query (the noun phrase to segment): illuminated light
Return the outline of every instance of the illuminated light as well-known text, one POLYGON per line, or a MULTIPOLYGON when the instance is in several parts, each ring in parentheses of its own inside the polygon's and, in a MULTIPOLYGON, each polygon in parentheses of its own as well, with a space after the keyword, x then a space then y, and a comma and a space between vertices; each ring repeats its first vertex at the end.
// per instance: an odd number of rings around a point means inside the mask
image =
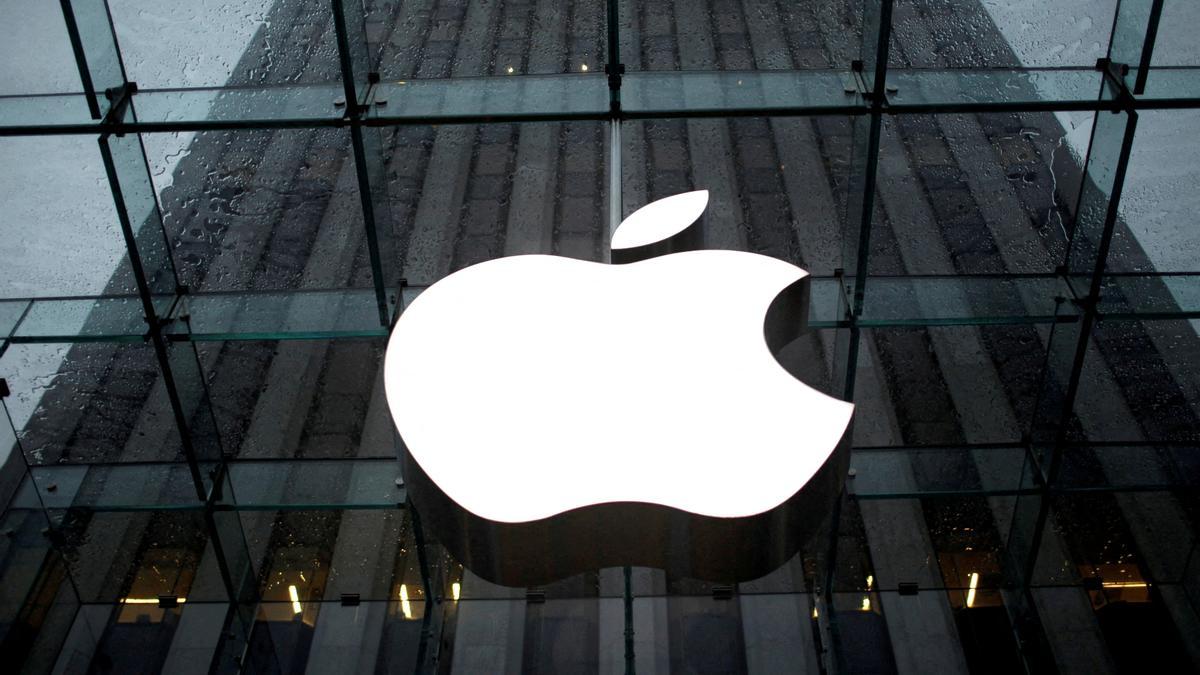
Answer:
POLYGON ((587 64, 585 63, 581 65, 581 69, 583 72, 587 72, 589 69, 587 64))
MULTIPOLYGON (((119 601, 123 604, 142 605, 157 605, 161 602, 159 598, 124 598, 119 601)), ((176 599, 177 604, 184 604, 188 599, 181 597, 176 599)))
POLYGON ((297 588, 295 585, 289 585, 289 594, 292 604, 294 614, 298 614, 302 613, 302 607, 299 601, 299 596, 297 588))
POLYGON ((972 607, 976 597, 976 591, 979 579, 979 574, 975 572, 971 572, 969 580, 969 586, 966 601, 966 607, 972 607))
POLYGON ((868 590, 872 588, 873 582, 873 575, 868 575, 866 579, 866 586, 868 590))
POLYGON ((412 619, 412 611, 406 586, 402 584, 400 587, 399 595, 402 613, 405 619, 412 619))
MULTIPOLYGON (((801 493, 823 496, 822 485, 807 485, 837 449, 850 423, 853 406, 808 386, 782 367, 776 352, 802 328, 802 321, 783 324, 777 308, 808 295, 807 272, 785 261, 745 251, 689 248, 692 229, 708 205, 708 191, 700 190, 652 202, 627 217, 610 237, 614 265, 536 254, 496 258, 455 271, 423 291, 401 314, 388 342, 383 381, 395 425, 419 471, 413 479, 428 482, 463 512, 488 521, 488 528, 542 521, 570 511, 619 502, 663 506, 704 518, 744 518, 772 511, 801 493), (710 467, 732 447, 739 447, 739 461, 714 472, 710 467), (649 250, 666 240, 666 253, 649 250), (481 327, 488 327, 488 340, 479 341, 481 327), (679 462, 681 448, 692 460, 679 462)), ((530 586, 535 573, 511 572, 509 584, 530 586)), ((457 541, 463 537, 450 527, 438 537, 457 541)))
POLYGON ((1105 588, 1144 588, 1149 586, 1148 582, 1103 582, 1102 585, 1105 588))
POLYGON ((861 609, 863 611, 870 611, 871 607, 871 603, 869 597, 864 596, 862 600, 861 609))
POLYGON ((805 485, 835 449, 849 423, 852 406, 808 386, 783 369, 763 341, 763 318, 777 294, 807 274, 786 262, 742 251, 700 250, 672 254, 627 265, 606 265, 547 255, 524 255, 498 258, 463 268, 422 292, 402 314, 389 344, 384 381, 400 433, 412 456, 441 490, 467 511, 499 523, 529 522, 597 504, 626 501, 658 504, 714 518, 744 518, 776 508, 805 485), (551 335, 587 354, 584 343, 608 350, 608 358, 564 364, 546 353, 551 335), (742 460, 715 472, 706 461, 682 462, 665 448, 689 448, 692 456, 717 458, 734 443, 741 448, 742 460), (592 411, 621 402, 608 424, 594 425, 592 411), (716 274, 727 281, 718 295, 695 291, 716 274), (612 459, 590 465, 589 477, 575 470, 578 462, 602 455, 612 459), (479 326, 521 327, 494 331, 483 346, 477 341, 479 326), (529 407, 535 400, 545 412, 537 425, 529 425, 529 407), (672 425, 662 420, 701 419, 704 424, 672 425), (723 397, 714 392, 755 392, 752 396, 723 397), (459 417, 465 409, 479 423, 463 424, 459 417), (523 288, 518 301, 497 295, 523 288), (413 386, 429 395, 404 398, 413 386), (697 364, 705 364, 704 377, 698 376, 697 364), (623 470, 635 462, 641 471, 623 470))
POLYGON ((460 598, 461 588, 461 584, 458 582, 453 582, 451 588, 452 593, 452 597, 454 601, 458 601, 460 598))
POLYGON ((818 608, 814 606, 814 607, 812 611, 812 618, 814 619, 818 619, 819 615, 818 608))
POLYGON ((509 74, 513 74, 514 72, 514 67, 512 66, 508 66, 505 71, 509 74))

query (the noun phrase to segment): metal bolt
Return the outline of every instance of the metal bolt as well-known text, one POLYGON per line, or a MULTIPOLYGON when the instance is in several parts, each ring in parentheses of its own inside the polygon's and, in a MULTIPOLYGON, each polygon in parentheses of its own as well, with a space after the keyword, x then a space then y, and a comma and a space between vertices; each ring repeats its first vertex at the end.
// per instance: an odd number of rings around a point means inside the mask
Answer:
POLYGON ((857 472, 855 468, 850 468, 848 472, 848 476, 849 478, 853 478, 856 476, 857 472))
POLYGON ((396 487, 399 488, 403 488, 405 484, 403 478, 397 477, 394 482, 396 487))
POLYGON ((339 97, 334 100, 335 107, 344 107, 346 104, 346 99, 343 97, 339 97))
POLYGON ((386 98, 376 98, 375 103, 376 106, 386 106, 388 102, 386 98))
POLYGON ((49 492, 54 492, 58 489, 56 488, 58 487, 56 483, 51 483, 46 486, 46 491, 49 492))

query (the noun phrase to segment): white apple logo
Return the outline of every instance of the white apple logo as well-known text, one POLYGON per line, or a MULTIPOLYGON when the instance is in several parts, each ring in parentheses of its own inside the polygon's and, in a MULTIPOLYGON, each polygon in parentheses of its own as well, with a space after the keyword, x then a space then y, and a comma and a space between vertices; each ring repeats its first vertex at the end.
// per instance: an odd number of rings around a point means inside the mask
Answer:
POLYGON ((786 560, 826 513, 845 473, 842 445, 854 407, 807 386, 782 367, 776 355, 806 327, 809 280, 805 270, 767 256, 730 250, 698 250, 698 219, 707 205, 707 190, 654 201, 627 218, 612 236, 613 261, 629 263, 609 265, 547 255, 525 255, 491 260, 455 272, 426 289, 400 316, 388 345, 385 367, 386 398, 407 451, 405 477, 413 503, 436 537, 477 574, 507 585, 528 585, 603 566, 652 565, 703 578, 738 580, 765 573, 786 560))

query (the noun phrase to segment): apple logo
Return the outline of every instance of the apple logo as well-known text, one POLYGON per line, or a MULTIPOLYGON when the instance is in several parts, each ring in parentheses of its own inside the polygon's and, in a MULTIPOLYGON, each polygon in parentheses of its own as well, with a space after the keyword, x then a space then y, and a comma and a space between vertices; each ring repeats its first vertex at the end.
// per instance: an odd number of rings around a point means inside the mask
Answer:
POLYGON ((796 378, 780 353, 807 328, 809 277, 803 269, 771 257, 733 250, 700 250, 699 219, 707 205, 708 191, 695 191, 652 202, 627 218, 612 235, 612 265, 548 255, 522 255, 485 261, 446 276, 419 295, 399 317, 388 344, 384 372, 387 401, 405 448, 404 469, 409 496, 427 530, 468 568, 485 579, 508 586, 538 585, 588 570, 627 565, 658 567, 679 575, 716 581, 743 581, 761 576, 788 561, 828 514, 841 489, 848 459, 844 441, 854 406, 813 389, 796 378))

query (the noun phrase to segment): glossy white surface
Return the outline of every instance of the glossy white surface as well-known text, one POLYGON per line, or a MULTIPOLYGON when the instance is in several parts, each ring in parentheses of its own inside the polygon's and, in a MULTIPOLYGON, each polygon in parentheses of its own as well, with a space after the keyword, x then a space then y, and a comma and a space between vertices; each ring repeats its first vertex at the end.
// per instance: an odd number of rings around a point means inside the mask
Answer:
POLYGON ((655 243, 666 239, 682 231, 693 223, 703 214, 708 202, 708 190, 700 190, 671 196, 649 203, 626 217, 613 233, 611 240, 611 249, 628 249, 655 243))
POLYGON ((448 496, 475 514, 499 522, 533 521, 575 508, 613 501, 651 502, 717 518, 748 516, 773 508, 797 492, 833 452, 849 422, 852 406, 805 386, 780 367, 764 342, 763 327, 768 307, 778 292, 807 273, 777 259, 736 251, 692 251, 617 267, 539 254, 490 260, 448 276, 420 295, 402 315, 390 340, 385 366, 386 393, 397 427, 417 462, 448 496))

